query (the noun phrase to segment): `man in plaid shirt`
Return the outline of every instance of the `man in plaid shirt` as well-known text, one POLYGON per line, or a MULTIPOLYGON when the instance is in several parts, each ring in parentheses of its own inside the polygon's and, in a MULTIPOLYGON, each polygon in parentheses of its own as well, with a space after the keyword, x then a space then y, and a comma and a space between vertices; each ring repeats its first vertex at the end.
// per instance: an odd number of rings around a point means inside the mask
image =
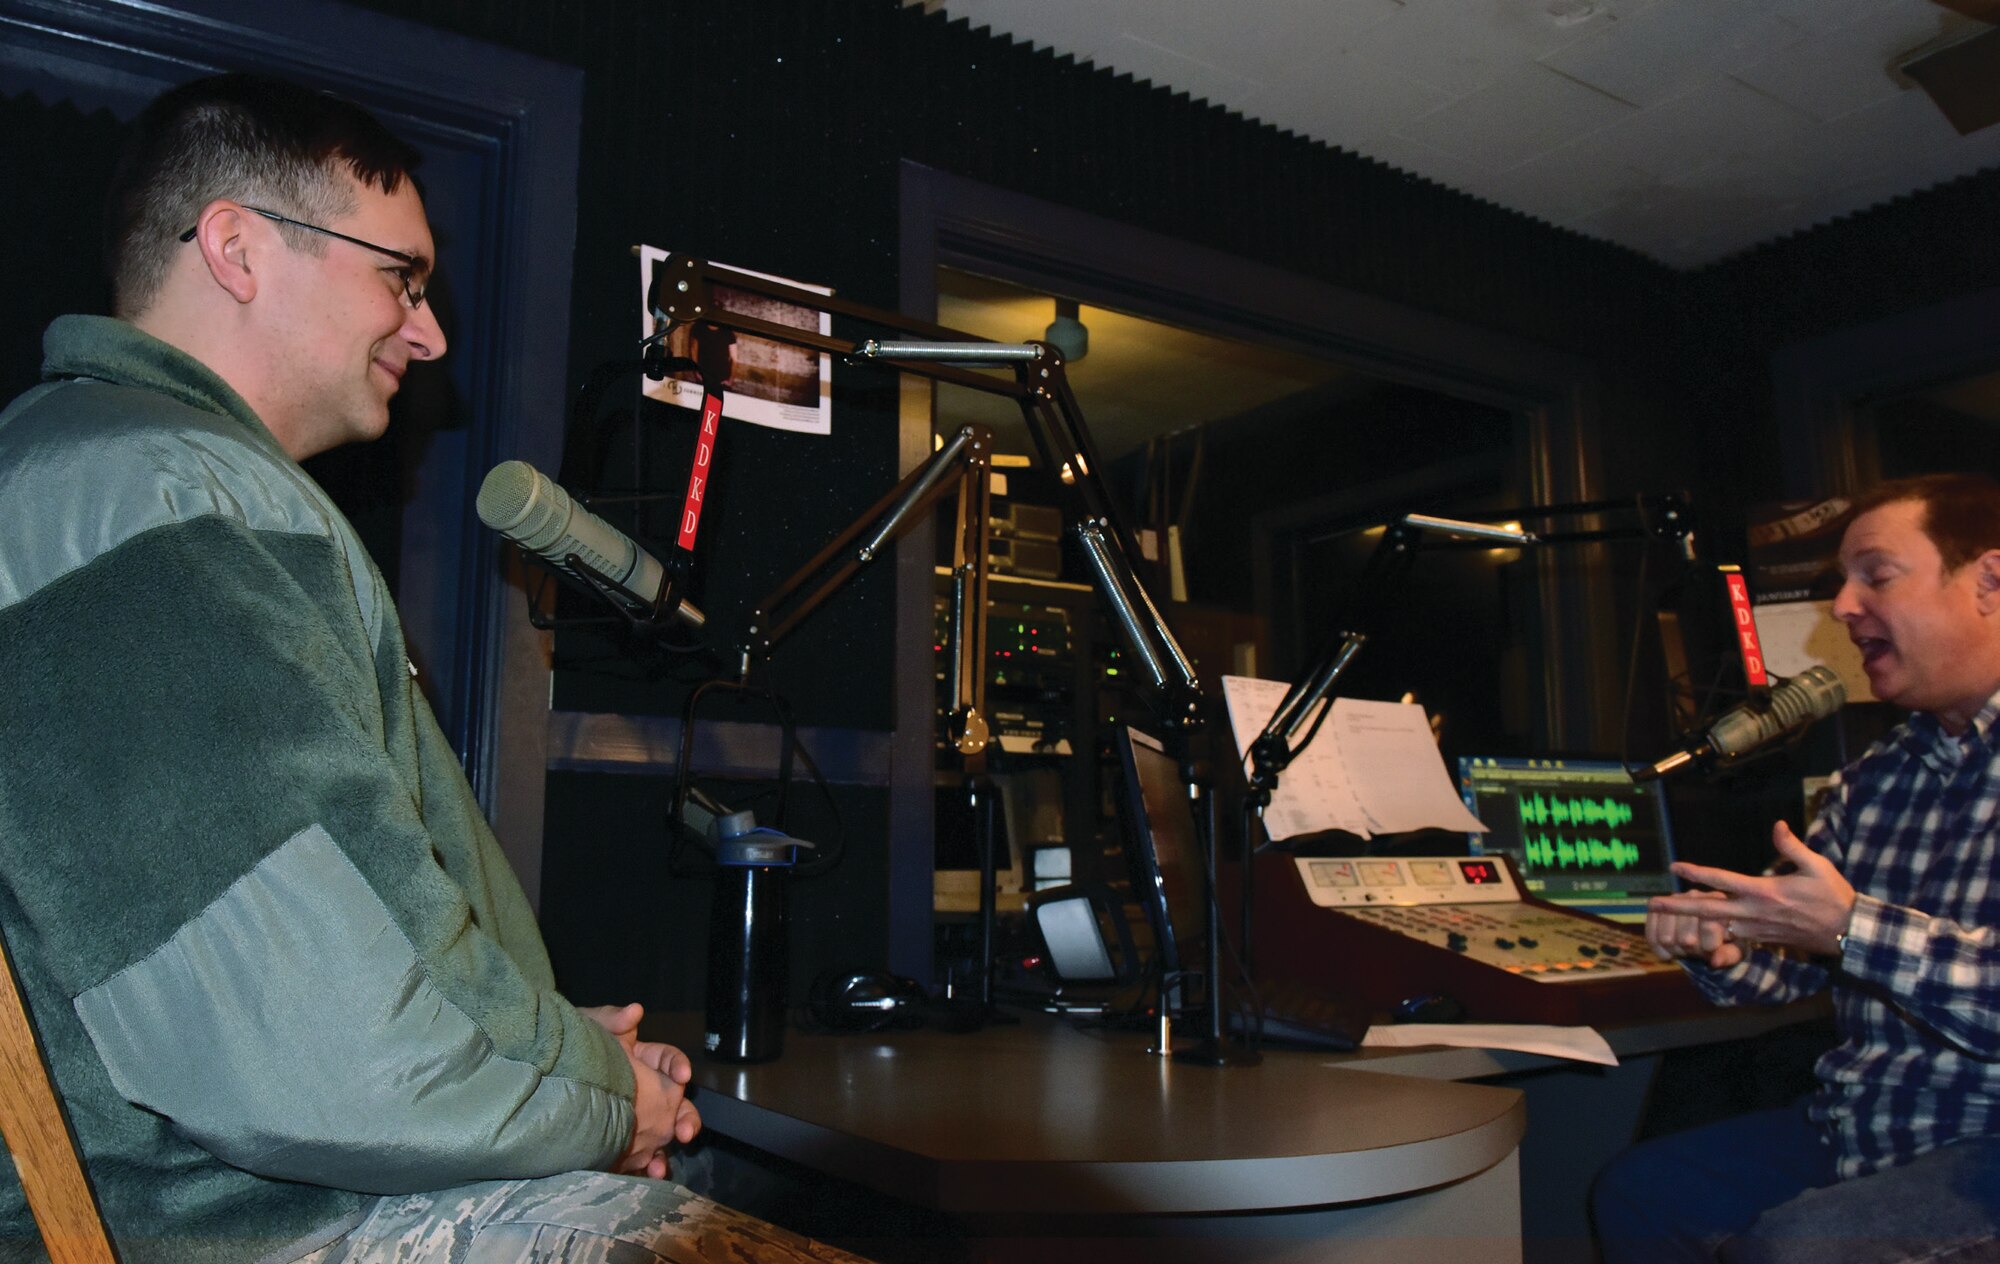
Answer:
POLYGON ((1686 863, 1675 867, 1682 879, 1709 889, 1653 899, 1646 930, 1656 952, 1681 961, 1697 985, 1717 1004, 1779 1003, 1831 987, 1841 1042, 1815 1065, 1819 1086, 1807 1104, 1742 1117, 1652 1141, 1619 1158, 1600 1178, 1593 1199, 1606 1260, 1806 1261, 2000 1260, 2000 500, 2000 482, 1956 473, 1888 482, 1857 501, 1840 550, 1844 582, 1835 603, 1877 697, 1916 713, 1841 774, 1804 843, 1781 820, 1772 832, 1780 863, 1772 876, 1752 876, 1686 863))

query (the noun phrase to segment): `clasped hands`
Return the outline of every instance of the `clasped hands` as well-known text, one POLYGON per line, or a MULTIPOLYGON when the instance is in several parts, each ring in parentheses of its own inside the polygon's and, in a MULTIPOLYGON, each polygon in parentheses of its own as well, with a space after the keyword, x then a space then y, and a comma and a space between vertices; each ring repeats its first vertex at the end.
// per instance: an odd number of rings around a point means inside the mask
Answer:
POLYGON ((635 1129, 628 1151, 613 1168, 615 1172, 665 1180, 671 1171, 666 1148, 675 1141, 684 1145, 692 1141, 700 1129, 699 1111, 684 1095, 693 1070, 689 1060, 675 1045, 638 1040, 638 1027, 644 1012, 641 1005, 634 1003, 623 1006, 578 1007, 580 1011, 616 1037, 631 1064, 635 1082, 635 1129))
POLYGON ((1655 897, 1649 901, 1645 936, 1660 958, 1702 958, 1713 968, 1727 968, 1743 961, 1746 944, 1795 948, 1812 955, 1835 956, 1853 913, 1855 891, 1833 864, 1806 846, 1782 820, 1773 826, 1772 842, 1780 858, 1794 866, 1793 871, 1769 876, 1754 876, 1690 863, 1675 863, 1672 871, 1685 881, 1712 889, 1655 897))

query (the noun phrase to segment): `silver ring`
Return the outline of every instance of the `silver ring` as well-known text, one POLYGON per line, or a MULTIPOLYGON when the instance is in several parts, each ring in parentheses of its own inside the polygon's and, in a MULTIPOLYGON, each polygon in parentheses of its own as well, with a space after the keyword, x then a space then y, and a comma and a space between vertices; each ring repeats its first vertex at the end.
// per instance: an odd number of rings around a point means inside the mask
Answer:
POLYGON ((1725 931, 1726 937, 1732 940, 1736 939, 1736 925, 1735 920, 1731 919, 1725 922, 1725 931))

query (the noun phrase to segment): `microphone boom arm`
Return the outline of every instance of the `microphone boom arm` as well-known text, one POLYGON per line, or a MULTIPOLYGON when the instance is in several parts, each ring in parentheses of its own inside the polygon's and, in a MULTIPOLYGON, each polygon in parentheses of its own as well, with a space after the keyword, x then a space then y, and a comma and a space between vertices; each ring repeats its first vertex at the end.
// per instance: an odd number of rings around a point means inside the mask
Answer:
POLYGON ((1367 563, 1342 628, 1331 637, 1307 668, 1297 677, 1260 734, 1251 742, 1250 801, 1258 810, 1268 805, 1281 773, 1303 751, 1317 731, 1318 719, 1337 682, 1344 676, 1368 640, 1367 625, 1410 569, 1425 531, 1518 545, 1536 543, 1536 537, 1521 528, 1411 513, 1387 525, 1367 563), (1313 727, 1300 737, 1309 719, 1313 727))
POLYGON ((1109 524, 1099 518, 1082 523, 1073 531, 1112 618, 1143 669, 1150 685, 1164 698, 1171 713, 1166 717, 1183 735, 1199 725, 1200 681, 1192 664, 1131 567, 1128 557, 1120 551, 1109 524))
POLYGON ((1340 627, 1296 679, 1263 730, 1250 744, 1250 803, 1258 809, 1268 806, 1279 776, 1313 739, 1322 705, 1367 643, 1370 623, 1407 572, 1430 532, 1464 542, 1541 547, 1563 544, 1662 539, 1671 540, 1691 559, 1694 527, 1683 498, 1668 494, 1505 509, 1493 515, 1507 522, 1543 522, 1621 512, 1636 516, 1636 523, 1590 529, 1528 532, 1523 527, 1410 513, 1389 524, 1368 561, 1340 627), (1299 735, 1310 718, 1314 727, 1299 735))
MULTIPOLYGON (((1101 476, 1097 450, 1067 380, 1064 356, 1047 342, 996 344, 963 332, 762 277, 736 272, 687 255, 671 255, 656 264, 648 290, 648 308, 660 330, 678 324, 708 325, 838 356, 850 362, 882 363, 898 371, 1016 400, 1041 460, 1076 497, 1079 521, 1096 525, 1093 545, 1079 537, 1101 598, 1138 657, 1165 653, 1172 667, 1158 675, 1165 696, 1154 704, 1174 738, 1184 740, 1201 726, 1199 681, 1130 561, 1140 553, 1101 476), (724 309, 713 300, 716 284, 909 335, 909 340, 845 339, 724 309), (973 371, 977 364, 1012 368, 1011 377, 973 371)), ((978 516, 977 576, 965 575, 979 590, 959 593, 956 578, 968 564, 962 554, 955 565, 954 624, 966 627, 965 641, 984 640, 985 514, 978 516)), ((760 615, 751 648, 763 654, 852 571, 845 567, 800 609, 774 624, 760 615)), ((983 689, 983 656, 954 666, 963 685, 954 706, 967 706, 983 689)), ((973 529, 961 494, 959 550, 970 547, 973 529)), ((936 499, 916 492, 909 503, 912 513, 936 499)), ((903 484, 865 517, 873 516, 908 488, 903 484)), ((804 570, 826 566, 832 556, 825 552, 804 570)), ((785 586, 788 591, 807 582, 803 572, 785 586)), ((986 504, 983 478, 978 499, 986 504)), ((845 534, 834 550, 853 538, 845 534)))
POLYGON ((956 495, 957 511, 948 638, 952 652, 950 729, 953 746, 967 756, 983 751, 991 734, 984 713, 985 612, 990 526, 990 429, 968 424, 821 549, 814 556, 755 605, 739 655, 739 681, 747 681, 752 658, 768 659, 780 642, 862 568, 879 559, 885 546, 914 528, 945 495, 956 495))

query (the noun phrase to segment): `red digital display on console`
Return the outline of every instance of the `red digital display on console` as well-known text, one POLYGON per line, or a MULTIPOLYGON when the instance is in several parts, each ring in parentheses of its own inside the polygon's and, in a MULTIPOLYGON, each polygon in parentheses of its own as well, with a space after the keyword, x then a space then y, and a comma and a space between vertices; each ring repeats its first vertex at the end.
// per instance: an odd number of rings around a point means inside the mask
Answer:
POLYGON ((1458 864, 1467 885, 1494 885, 1503 882, 1497 863, 1487 860, 1460 860, 1458 864))

